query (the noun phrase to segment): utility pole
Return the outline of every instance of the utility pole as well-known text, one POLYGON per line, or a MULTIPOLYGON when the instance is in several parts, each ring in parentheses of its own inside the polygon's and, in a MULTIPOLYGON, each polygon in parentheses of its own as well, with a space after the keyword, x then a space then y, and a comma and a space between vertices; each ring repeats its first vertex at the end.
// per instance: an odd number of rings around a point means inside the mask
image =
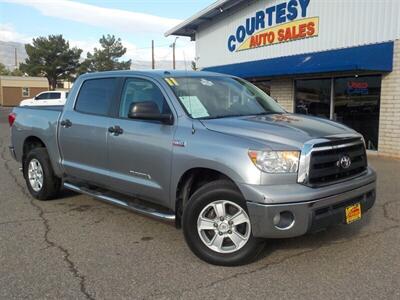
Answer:
POLYGON ((152 69, 155 69, 155 63, 154 48, 154 40, 152 40, 152 69))
POLYGON ((15 67, 18 68, 17 52, 17 48, 14 48, 15 52, 14 50, 15 63, 15 67))
POLYGON ((174 41, 173 46, 173 70, 177 69, 176 68, 175 52, 176 47, 176 43, 174 41))
POLYGON ((177 69, 176 68, 176 52, 175 54, 176 46, 176 42, 178 38, 179 37, 176 37, 172 45, 171 43, 170 47, 172 47, 173 57, 173 70, 177 69))

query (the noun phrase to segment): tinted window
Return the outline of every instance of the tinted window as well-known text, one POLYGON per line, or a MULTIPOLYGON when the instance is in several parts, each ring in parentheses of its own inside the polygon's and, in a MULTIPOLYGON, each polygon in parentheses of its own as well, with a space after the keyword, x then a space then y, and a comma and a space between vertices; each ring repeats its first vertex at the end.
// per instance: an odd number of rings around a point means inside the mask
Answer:
POLYGON ((296 102, 296 113, 318 116, 319 117, 330 118, 330 109, 331 87, 331 79, 312 79, 310 80, 296 80, 295 100, 296 102))
POLYGON ((335 100, 334 119, 354 129, 359 132, 364 136, 368 149, 374 150, 378 150, 378 140, 381 86, 381 76, 364 76, 356 77, 339 78, 335 79, 335 100))
POLYGON ((60 99, 61 95, 61 93, 53 92, 49 93, 48 94, 48 99, 60 99))
POLYGON ((49 94, 47 93, 43 93, 38 96, 34 98, 37 100, 43 100, 48 99, 49 94))
POLYGON ((108 115, 110 106, 114 92, 116 84, 116 79, 112 78, 107 78, 105 79, 96 79, 88 80, 84 82, 79 93, 75 109, 80 112, 84 113, 102 115, 108 115))
POLYGON ((129 110, 133 103, 153 101, 158 106, 160 113, 170 113, 169 107, 161 91, 155 84, 150 81, 142 79, 132 78, 126 80, 123 91, 121 101, 119 116, 124 118, 128 117, 129 110))

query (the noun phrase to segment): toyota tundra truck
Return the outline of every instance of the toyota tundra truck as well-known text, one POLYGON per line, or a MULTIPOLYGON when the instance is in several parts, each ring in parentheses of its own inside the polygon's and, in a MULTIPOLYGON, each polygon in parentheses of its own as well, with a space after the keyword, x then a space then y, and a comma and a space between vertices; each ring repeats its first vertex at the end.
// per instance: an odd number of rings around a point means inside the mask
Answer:
POLYGON ((212 264, 230 266, 248 263, 260 253, 267 239, 294 237, 321 230, 333 224, 348 224, 359 221, 374 204, 376 192, 376 173, 368 166, 365 144, 362 135, 343 125, 326 119, 286 112, 277 102, 252 84, 240 78, 207 72, 171 71, 114 71, 81 75, 76 81, 64 107, 16 107, 9 115, 11 130, 11 154, 21 165, 28 190, 33 197, 40 200, 54 199, 62 187, 159 219, 174 222, 178 228, 182 228, 185 240, 195 255, 212 264))

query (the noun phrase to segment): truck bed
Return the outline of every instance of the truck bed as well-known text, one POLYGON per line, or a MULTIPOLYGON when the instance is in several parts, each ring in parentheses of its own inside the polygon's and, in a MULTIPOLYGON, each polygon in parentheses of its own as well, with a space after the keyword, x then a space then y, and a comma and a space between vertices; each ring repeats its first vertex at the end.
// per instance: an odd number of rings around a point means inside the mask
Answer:
POLYGON ((48 110, 59 111, 63 111, 64 106, 59 105, 57 106, 19 106, 13 109, 13 111, 17 108, 21 109, 38 110, 48 110))
POLYGON ((63 111, 63 106, 45 106, 31 107, 25 106, 27 107, 15 107, 12 111, 17 116, 13 126, 12 127, 11 141, 15 151, 16 159, 21 162, 22 160, 24 143, 28 138, 33 137, 37 138, 46 146, 54 169, 57 174, 60 169, 59 162, 60 156, 57 139, 58 129, 57 125, 60 117, 63 111))

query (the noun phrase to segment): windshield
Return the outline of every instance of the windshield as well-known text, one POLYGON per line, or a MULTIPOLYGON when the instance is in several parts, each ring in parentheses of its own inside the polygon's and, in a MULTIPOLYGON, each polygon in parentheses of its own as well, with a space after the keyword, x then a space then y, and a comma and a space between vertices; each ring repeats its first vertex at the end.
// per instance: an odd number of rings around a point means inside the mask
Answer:
POLYGON ((283 113, 285 112, 273 99, 258 88, 244 80, 230 77, 208 76, 203 77, 178 77, 164 78, 170 86, 186 111, 192 118, 201 119, 207 119, 240 116, 259 115, 275 113, 283 113))

